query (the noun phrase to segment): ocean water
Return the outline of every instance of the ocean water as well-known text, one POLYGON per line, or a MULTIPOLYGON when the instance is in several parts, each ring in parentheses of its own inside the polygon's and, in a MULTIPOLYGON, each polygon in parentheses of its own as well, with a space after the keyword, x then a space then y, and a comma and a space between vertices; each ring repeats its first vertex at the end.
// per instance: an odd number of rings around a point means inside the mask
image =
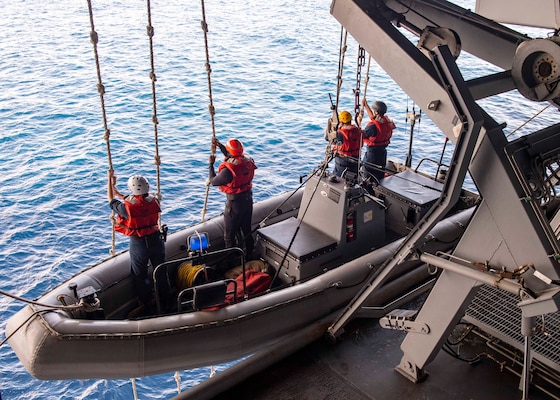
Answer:
MULTIPOLYGON (((110 159, 105 140, 93 47, 88 36, 91 29, 86 1, 0 1, 0 72, 0 194, 3 231, 0 236, 0 289, 31 300, 83 269, 108 257, 111 246, 110 212, 106 198, 106 179, 110 161, 119 179, 118 186, 124 191, 128 175, 145 174, 153 190, 157 189, 149 45, 146 30, 148 14, 144 1, 92 0, 102 80, 106 88, 104 99, 110 136, 110 159)), ((329 12, 328 0, 282 0, 266 3, 249 0, 209 0, 205 2, 216 134, 219 139, 240 138, 258 165, 254 189, 256 201, 298 187, 300 175, 308 173, 323 160, 325 145, 323 134, 330 111, 329 93, 335 98, 341 28, 329 12)), ((151 1, 156 81, 156 99, 163 220, 172 231, 200 221, 203 208, 212 125, 208 110, 209 100, 201 4, 176 0, 151 1)), ((7 343, 0 347, 0 388, 2 399, 132 399, 134 395, 130 380, 38 381, 26 372, 7 343)), ((410 128, 404 116, 413 103, 372 60, 367 98, 384 100, 398 128, 389 149, 390 158, 405 160, 410 128)), ((511 132, 547 105, 527 102, 514 92, 480 104, 511 132)), ((440 159, 444 138, 426 116, 415 126, 413 164, 426 157, 440 159)), ((176 395, 178 385, 172 373, 136 379, 138 398, 163 399, 176 395)), ((357 44, 349 37, 344 69, 340 108, 352 111, 356 81, 357 44)), ((3 340, 6 320, 24 306, 22 302, 0 295, 0 328, 3 340)), ((458 59, 467 80, 493 68, 465 54, 458 59)), ((209 367, 180 373, 180 390, 185 390, 209 377, 209 367)), ((523 135, 558 119, 557 112, 549 109, 514 134, 523 135)), ((207 218, 221 213, 224 195, 211 188, 207 202, 207 218)), ((117 236, 116 251, 127 249, 127 238, 117 236)), ((447 145, 443 158, 448 161, 453 146, 447 145)))

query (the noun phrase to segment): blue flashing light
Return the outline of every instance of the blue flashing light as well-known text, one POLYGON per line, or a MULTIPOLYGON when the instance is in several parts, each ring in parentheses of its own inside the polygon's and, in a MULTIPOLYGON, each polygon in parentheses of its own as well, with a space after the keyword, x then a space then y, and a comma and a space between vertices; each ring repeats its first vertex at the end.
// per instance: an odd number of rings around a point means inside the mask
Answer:
POLYGON ((208 237, 208 233, 195 233, 197 234, 190 235, 188 238, 189 249, 192 251, 202 251, 207 249, 209 245, 208 237))

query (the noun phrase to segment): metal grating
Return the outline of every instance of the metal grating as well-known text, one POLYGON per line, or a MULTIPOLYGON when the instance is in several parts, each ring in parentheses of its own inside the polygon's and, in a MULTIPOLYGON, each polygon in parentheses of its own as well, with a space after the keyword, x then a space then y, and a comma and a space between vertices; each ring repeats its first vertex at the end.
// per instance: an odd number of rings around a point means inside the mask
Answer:
MULTIPOLYGON (((524 346, 524 338, 521 332, 521 310, 517 305, 520 301, 518 297, 510 293, 488 285, 483 285, 467 309, 464 318, 489 334, 509 344, 522 351, 524 346)), ((544 333, 540 333, 533 336, 531 342, 531 348, 533 357, 552 368, 560 372, 560 312, 544 315, 544 333)), ((537 326, 542 326, 542 319, 536 319, 537 326)))

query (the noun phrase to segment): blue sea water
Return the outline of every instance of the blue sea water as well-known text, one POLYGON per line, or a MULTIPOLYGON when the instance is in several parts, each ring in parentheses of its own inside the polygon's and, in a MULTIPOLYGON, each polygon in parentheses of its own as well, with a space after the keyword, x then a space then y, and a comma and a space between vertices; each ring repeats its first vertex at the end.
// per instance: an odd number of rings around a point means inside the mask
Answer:
MULTIPOLYGON (((91 30, 86 1, 51 1, 0 0, 0 72, 0 139, 2 156, 0 160, 0 213, 4 229, 0 237, 0 289, 31 300, 83 269, 109 256, 111 244, 110 212, 106 198, 106 178, 110 160, 120 180, 118 185, 124 190, 127 176, 144 174, 156 190, 155 148, 146 4, 142 1, 93 0, 95 29, 99 35, 100 74, 106 88, 105 101, 111 156, 109 160, 104 131, 93 49, 89 36, 91 30)), ((259 167, 255 179, 255 201, 299 186, 299 176, 309 172, 323 160, 325 145, 323 134, 330 111, 329 93, 335 97, 341 27, 330 14, 328 0, 282 0, 264 3, 253 0, 207 0, 206 11, 216 134, 221 141, 233 136, 241 139, 259 167)), ((203 207, 212 124, 208 109, 209 101, 204 37, 200 24, 202 13, 200 3, 175 0, 152 0, 151 18, 155 29, 154 46, 158 132, 163 219, 172 231, 200 221, 203 207)), ((0 387, 2 399, 131 399, 134 395, 130 380, 38 381, 24 370, 8 344, 0 347, 0 387)), ((410 130, 404 116, 412 102, 373 61, 367 98, 385 100, 397 127, 389 152, 390 157, 405 160, 410 130)), ((481 102, 487 111, 513 130, 546 105, 529 103, 513 92, 496 99, 481 102), (524 104, 513 116, 511 106, 524 104)), ((426 117, 415 126, 414 164, 424 157, 439 159, 445 139, 426 117)), ((173 397, 179 389, 172 373, 136 379, 138 397, 157 399, 173 397)), ((353 110, 357 46, 349 37, 341 95, 341 108, 353 110)), ((209 377, 209 367, 180 373, 180 387, 183 391, 209 377)), ((21 302, 0 296, 0 330, 3 334, 6 320, 24 306, 21 302)), ((557 120, 557 114, 548 109, 515 135, 529 132, 557 120)), ((491 67, 474 61, 467 53, 460 58, 467 79, 491 67)), ((207 217, 221 213, 224 197, 212 188, 209 193, 207 217)), ((127 240, 117 235, 116 250, 127 249, 127 240)), ((448 160, 453 147, 449 144, 443 159, 448 160)))

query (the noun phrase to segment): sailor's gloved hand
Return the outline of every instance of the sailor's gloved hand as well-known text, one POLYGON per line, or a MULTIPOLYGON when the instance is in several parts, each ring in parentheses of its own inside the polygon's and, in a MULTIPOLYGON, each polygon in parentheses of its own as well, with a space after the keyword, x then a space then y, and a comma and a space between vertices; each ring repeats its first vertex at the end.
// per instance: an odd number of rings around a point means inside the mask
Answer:
POLYGON ((212 165, 213 165, 215 161, 215 157, 216 158, 214 154, 211 154, 209 157, 209 164, 212 165))

